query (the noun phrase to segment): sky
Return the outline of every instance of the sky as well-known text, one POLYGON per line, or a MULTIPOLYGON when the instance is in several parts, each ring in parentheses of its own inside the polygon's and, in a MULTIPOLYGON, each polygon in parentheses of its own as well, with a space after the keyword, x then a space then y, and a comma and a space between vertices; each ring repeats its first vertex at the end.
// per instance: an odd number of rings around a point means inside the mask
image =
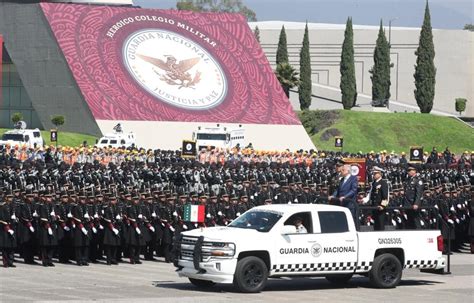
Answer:
MULTIPOLYGON (((258 21, 268 21, 273 20, 294 21, 320 23, 344 24, 348 16, 352 16, 354 24, 367 25, 378 25, 382 17, 387 24, 389 19, 397 19, 392 22, 392 26, 411 27, 420 27, 422 23, 425 4, 425 0, 242 0, 246 5, 256 12, 258 21)), ((433 28, 446 29, 462 29, 465 24, 474 22, 474 0, 429 0, 433 28)), ((162 8, 167 9, 176 7, 176 0, 134 0, 134 4, 147 8, 162 8)))

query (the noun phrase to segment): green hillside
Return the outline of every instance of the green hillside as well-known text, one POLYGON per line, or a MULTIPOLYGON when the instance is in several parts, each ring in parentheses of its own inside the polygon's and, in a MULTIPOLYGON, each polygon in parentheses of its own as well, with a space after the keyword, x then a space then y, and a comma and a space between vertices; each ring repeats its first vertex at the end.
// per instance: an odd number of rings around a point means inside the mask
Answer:
POLYGON ((444 117, 427 114, 409 113, 380 113, 337 110, 339 111, 320 111, 300 112, 299 115, 302 122, 317 148, 324 150, 334 150, 334 136, 342 136, 344 140, 344 150, 352 152, 361 151, 365 153, 373 150, 377 152, 383 150, 399 152, 408 151, 410 146, 424 146, 429 152, 434 145, 442 152, 448 145, 451 151, 458 153, 468 150, 474 150, 474 130, 468 126, 450 117, 444 117))
MULTIPOLYGON (((65 132, 59 131, 58 134, 58 145, 67 146, 77 146, 83 143, 83 141, 87 141, 88 146, 89 145, 94 145, 96 141, 96 137, 88 135, 76 133, 65 132)), ((41 130, 42 136, 46 142, 47 146, 51 144, 50 139, 50 132, 48 131, 42 131, 41 130)), ((9 129, 4 129, 0 128, 0 136, 6 131, 9 129)))

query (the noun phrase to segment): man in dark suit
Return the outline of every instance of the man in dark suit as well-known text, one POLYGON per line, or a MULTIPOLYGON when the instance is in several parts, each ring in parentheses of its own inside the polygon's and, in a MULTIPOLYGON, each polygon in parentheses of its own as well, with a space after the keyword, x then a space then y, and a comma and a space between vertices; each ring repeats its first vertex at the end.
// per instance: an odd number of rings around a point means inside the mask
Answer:
POLYGON ((331 197, 329 197, 330 203, 347 207, 350 211, 354 220, 355 225, 358 231, 359 228, 358 211, 358 206, 356 201, 358 188, 358 182, 356 176, 351 175, 350 170, 350 165, 346 164, 340 170, 342 178, 341 177, 339 181, 339 185, 331 197))

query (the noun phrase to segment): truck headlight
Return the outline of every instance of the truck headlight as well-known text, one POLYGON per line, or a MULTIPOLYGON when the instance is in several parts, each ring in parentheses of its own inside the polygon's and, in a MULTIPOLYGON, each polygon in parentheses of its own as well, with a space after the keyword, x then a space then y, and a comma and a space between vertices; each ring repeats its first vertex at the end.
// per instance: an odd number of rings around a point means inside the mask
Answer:
POLYGON ((214 242, 204 242, 203 245, 202 249, 203 255, 207 255, 213 257, 233 257, 235 254, 235 245, 234 243, 214 242))

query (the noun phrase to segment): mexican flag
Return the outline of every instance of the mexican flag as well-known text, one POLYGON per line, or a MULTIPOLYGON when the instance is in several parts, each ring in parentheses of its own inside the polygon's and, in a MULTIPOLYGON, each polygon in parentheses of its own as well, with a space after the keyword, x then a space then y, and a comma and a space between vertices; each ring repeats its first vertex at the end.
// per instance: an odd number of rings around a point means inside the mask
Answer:
POLYGON ((184 206, 184 221, 189 222, 197 222, 199 223, 204 222, 205 214, 205 206, 203 205, 189 205, 189 204, 184 206))

